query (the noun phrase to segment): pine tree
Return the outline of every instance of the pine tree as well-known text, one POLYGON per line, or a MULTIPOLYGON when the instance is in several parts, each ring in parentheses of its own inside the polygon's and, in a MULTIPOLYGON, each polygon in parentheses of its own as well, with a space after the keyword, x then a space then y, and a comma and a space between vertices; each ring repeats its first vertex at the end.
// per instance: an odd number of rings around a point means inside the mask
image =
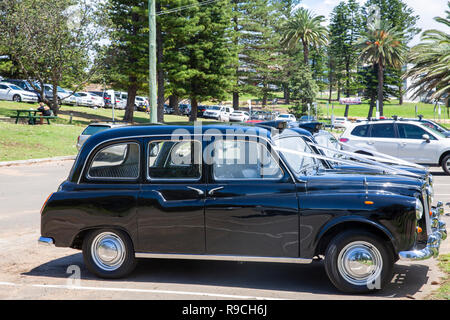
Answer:
MULTIPOLYGON (((330 48, 335 58, 335 68, 339 71, 336 73, 339 83, 343 85, 342 89, 348 98, 358 90, 357 64, 358 54, 354 48, 354 44, 359 37, 362 30, 363 21, 360 15, 360 5, 354 0, 350 0, 347 2, 342 2, 335 7, 331 15, 330 32, 331 43, 330 48)), ((344 116, 348 117, 349 109, 349 105, 347 105, 344 116)))
POLYGON ((254 94, 261 98, 263 106, 267 104, 267 100, 271 97, 271 93, 274 89, 273 84, 277 82, 278 76, 282 69, 280 62, 280 58, 278 54, 280 38, 276 31, 275 27, 279 13, 275 8, 272 2, 268 0, 257 0, 253 1, 247 1, 240 5, 241 17, 239 24, 240 30, 238 46, 239 66, 238 77, 242 92, 254 94))
MULTIPOLYGON (((171 14, 167 14, 162 24, 163 36, 165 32, 164 45, 164 66, 170 85, 170 90, 178 96, 188 96, 191 101, 191 110, 190 121, 195 121, 197 117, 197 108, 200 101, 213 98, 218 99, 224 99, 227 92, 232 86, 233 66, 236 54, 230 42, 231 18, 231 4, 226 0, 222 0, 202 6, 192 6, 185 10, 171 14)), ((192 0, 181 1, 175 6, 191 4, 199 4, 199 2, 192 0)))
POLYGON ((110 33, 111 44, 106 53, 105 61, 109 66, 109 76, 110 83, 116 87, 125 89, 128 93, 127 104, 124 119, 124 121, 133 122, 135 99, 138 91, 144 89, 148 82, 148 71, 149 67, 148 60, 148 8, 146 0, 111 0, 106 5, 105 9, 108 15, 110 24, 110 33))

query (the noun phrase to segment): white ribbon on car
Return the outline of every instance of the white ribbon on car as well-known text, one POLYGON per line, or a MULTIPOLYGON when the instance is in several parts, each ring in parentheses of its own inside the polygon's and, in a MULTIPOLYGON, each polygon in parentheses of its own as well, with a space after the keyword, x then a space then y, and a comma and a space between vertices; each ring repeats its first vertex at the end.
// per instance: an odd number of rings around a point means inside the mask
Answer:
MULTIPOLYGON (((374 155, 378 155, 380 157, 376 157, 369 155, 357 153, 345 152, 344 150, 340 150, 334 149, 336 150, 329 149, 332 151, 339 151, 343 153, 348 153, 352 155, 352 156, 356 154, 368 159, 373 159, 380 162, 384 162, 388 163, 404 165, 409 167, 413 167, 424 170, 427 170, 427 168, 421 165, 414 163, 395 157, 382 153, 371 150, 370 149, 370 153, 374 155)), ((344 146, 347 148, 355 150, 358 150, 359 148, 338 142, 340 146, 344 146)), ((317 146, 320 147, 322 146, 317 146)))
MULTIPOLYGON (((420 178, 420 175, 401 169, 390 166, 371 160, 360 157, 360 154, 356 154, 345 152, 350 155, 354 158, 362 161, 370 163, 370 164, 336 158, 330 157, 323 155, 315 154, 307 152, 297 151, 276 146, 274 146, 274 149, 282 153, 287 153, 314 158, 322 160, 326 160, 331 162, 340 163, 346 164, 354 166, 358 166, 385 172, 386 173, 405 175, 420 178)), ((313 146, 327 149, 336 153, 340 153, 342 151, 334 150, 311 143, 313 146)))

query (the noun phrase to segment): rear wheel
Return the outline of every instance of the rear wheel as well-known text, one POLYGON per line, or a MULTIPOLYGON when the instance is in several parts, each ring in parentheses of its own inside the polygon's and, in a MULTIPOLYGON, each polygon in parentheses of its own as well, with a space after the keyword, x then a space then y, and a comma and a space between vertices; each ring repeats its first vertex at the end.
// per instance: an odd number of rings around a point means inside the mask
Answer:
POLYGON ((326 272, 330 280, 339 290, 349 293, 365 293, 382 289, 391 278, 394 261, 393 253, 386 242, 375 235, 364 230, 350 230, 338 235, 332 239, 326 250, 325 257, 325 266, 326 272))
POLYGON ((134 253, 134 248, 131 240, 127 234, 121 230, 107 229, 102 229, 98 230, 95 230, 88 234, 83 243, 83 255, 84 261, 88 269, 94 274, 102 278, 120 278, 125 276, 132 272, 136 265, 136 259, 134 253))
POLYGON ((442 167, 444 171, 447 175, 450 175, 450 154, 446 156, 445 156, 442 161, 442 167))

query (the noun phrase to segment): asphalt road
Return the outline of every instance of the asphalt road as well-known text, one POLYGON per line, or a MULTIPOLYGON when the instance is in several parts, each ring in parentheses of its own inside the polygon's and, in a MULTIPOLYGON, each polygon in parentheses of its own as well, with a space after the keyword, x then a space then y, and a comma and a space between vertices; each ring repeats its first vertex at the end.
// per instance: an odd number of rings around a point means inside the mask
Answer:
MULTIPOLYGON (((398 262, 394 268, 394 276, 390 285, 384 291, 375 294, 356 296, 347 296, 337 291, 327 279, 322 261, 308 265, 265 263, 250 263, 206 261, 158 260, 142 260, 133 274, 126 279, 109 281, 94 277, 84 267, 81 252, 64 248, 41 247, 37 245, 37 240, 40 235, 40 219, 39 212, 45 199, 67 177, 73 161, 63 161, 37 164, 6 167, 0 167, 0 299, 185 299, 189 300, 212 299, 363 299, 423 299, 433 291, 443 275, 437 267, 437 261, 433 259, 414 263, 398 262), (81 280, 75 280, 78 273, 81 280)), ((433 169, 435 180, 435 200, 450 202, 450 177, 443 174, 440 168, 433 169)), ((441 254, 450 252, 449 239, 441 247, 441 254)), ((450 225, 450 216, 443 219, 450 225)), ((446 212, 450 212, 450 208, 446 207, 446 212)))

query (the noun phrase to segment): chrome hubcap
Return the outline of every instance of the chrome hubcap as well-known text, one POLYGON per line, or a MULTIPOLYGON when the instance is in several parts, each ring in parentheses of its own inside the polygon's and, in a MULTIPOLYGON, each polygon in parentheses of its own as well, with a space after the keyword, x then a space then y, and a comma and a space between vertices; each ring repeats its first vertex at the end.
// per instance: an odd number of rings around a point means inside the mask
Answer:
POLYGON ((92 243, 91 250, 92 256, 94 261, 97 266, 106 271, 113 271, 118 269, 123 263, 125 259, 125 246, 122 240, 116 234, 109 232, 105 232, 97 235, 92 243))
POLYGON ((342 277, 351 284, 360 286, 374 283, 380 275, 382 270, 382 258, 380 253, 377 248, 368 242, 359 241, 357 242, 352 242, 342 249, 338 257, 338 269, 342 277))

